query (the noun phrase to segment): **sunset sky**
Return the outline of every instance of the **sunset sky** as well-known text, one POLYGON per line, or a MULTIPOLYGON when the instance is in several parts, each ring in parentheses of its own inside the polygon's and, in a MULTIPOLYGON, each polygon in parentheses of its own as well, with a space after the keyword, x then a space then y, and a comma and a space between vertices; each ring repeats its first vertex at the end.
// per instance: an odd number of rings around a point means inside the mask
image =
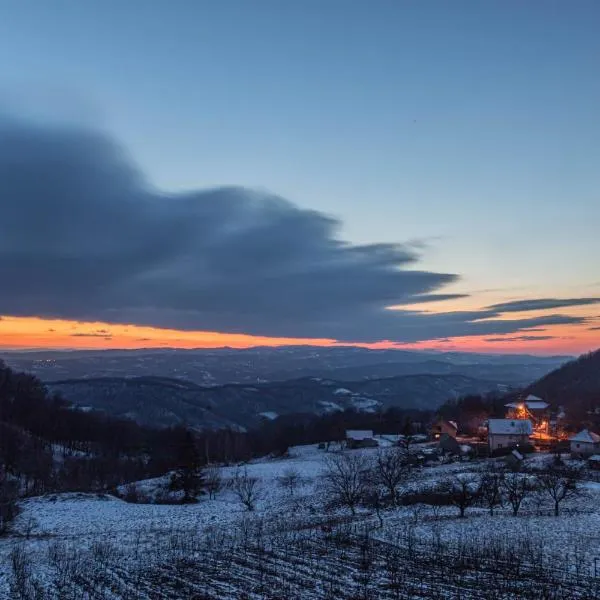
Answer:
POLYGON ((594 0, 485 2, 310 0, 299 2, 270 0, 32 1, 4 0, 0 10, 0 348, 246 347, 253 345, 304 344, 575 354, 600 346, 600 4, 594 0))

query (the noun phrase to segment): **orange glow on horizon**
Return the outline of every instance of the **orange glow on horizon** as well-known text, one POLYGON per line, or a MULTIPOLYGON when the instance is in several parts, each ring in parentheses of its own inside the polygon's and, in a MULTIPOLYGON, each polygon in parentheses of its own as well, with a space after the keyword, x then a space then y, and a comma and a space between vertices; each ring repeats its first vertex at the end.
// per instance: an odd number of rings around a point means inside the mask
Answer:
POLYGON ((517 339, 529 332, 492 336, 473 336, 424 341, 415 343, 396 343, 388 341, 373 343, 344 343, 325 338, 283 338, 202 331, 185 331, 130 325, 119 325, 97 322, 82 322, 52 319, 13 317, 0 317, 0 349, 120 349, 165 348, 217 348, 221 347, 244 348, 260 346, 310 345, 328 347, 346 345, 376 349, 388 349, 392 348, 495 353, 580 354, 600 346, 600 331, 590 330, 589 325, 564 325, 545 328, 544 333, 531 333, 531 335, 552 336, 554 338, 524 341, 517 339), (497 341, 490 342, 490 337, 497 341))

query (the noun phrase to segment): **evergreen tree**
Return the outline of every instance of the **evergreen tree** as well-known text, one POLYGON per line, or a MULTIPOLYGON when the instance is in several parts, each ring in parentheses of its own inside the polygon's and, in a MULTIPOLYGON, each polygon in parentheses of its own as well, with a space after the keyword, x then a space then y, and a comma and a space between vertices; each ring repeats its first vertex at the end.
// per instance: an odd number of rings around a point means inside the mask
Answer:
POLYGON ((184 492, 183 503, 195 502, 197 494, 203 492, 204 482, 204 474, 202 470, 201 456, 197 446, 194 434, 188 430, 183 430, 177 445, 177 467, 171 478, 170 486, 172 490, 180 491, 184 492))

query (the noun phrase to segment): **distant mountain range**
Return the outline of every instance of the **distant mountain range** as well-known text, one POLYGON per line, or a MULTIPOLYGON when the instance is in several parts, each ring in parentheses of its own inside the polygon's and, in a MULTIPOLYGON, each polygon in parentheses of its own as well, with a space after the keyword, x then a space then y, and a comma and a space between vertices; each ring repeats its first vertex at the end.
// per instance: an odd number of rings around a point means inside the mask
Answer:
POLYGON ((192 382, 154 377, 80 379, 46 383, 47 387, 80 407, 104 410, 113 415, 131 418, 144 425, 165 426, 184 424, 198 429, 225 427, 246 428, 257 424, 263 419, 271 419, 281 415, 295 413, 310 413, 319 414, 351 408, 359 411, 370 412, 393 406, 404 408, 435 409, 446 400, 468 394, 507 391, 505 386, 499 382, 479 380, 461 375, 407 375, 397 377, 356 381, 339 381, 330 379, 310 378, 255 384, 229 384, 204 388, 192 382))
POLYGON ((200 350, 56 351, 20 352, 5 353, 2 357, 8 365, 16 369, 33 373, 44 381, 80 378, 143 376, 154 376, 181 379, 203 385, 217 385, 229 383, 253 383, 313 377, 331 378, 338 380, 355 380, 420 374, 459 375, 521 387, 529 384, 563 364, 573 357, 539 357, 523 355, 493 355, 451 352, 447 353, 403 350, 373 350, 351 347, 284 347, 280 348, 268 348, 200 350))
POLYGON ((144 425, 165 426, 184 424, 197 428, 249 428, 266 419, 293 413, 323 413, 351 408, 362 411, 372 411, 393 406, 402 408, 434 410, 447 400, 468 394, 503 393, 522 388, 563 364, 567 357, 538 357, 389 350, 376 351, 351 347, 322 348, 312 347, 200 350, 88 351, 15 353, 5 354, 4 358, 9 366, 34 373, 45 382, 50 391, 59 393, 67 400, 80 407, 105 411, 110 414, 133 419, 144 425))

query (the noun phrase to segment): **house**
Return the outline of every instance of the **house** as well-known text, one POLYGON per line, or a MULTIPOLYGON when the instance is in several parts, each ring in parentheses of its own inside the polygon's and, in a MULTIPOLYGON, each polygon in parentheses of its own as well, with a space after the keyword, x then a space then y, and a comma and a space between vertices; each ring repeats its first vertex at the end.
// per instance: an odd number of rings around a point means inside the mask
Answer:
POLYGON ((374 447, 378 447, 378 442, 374 438, 373 430, 346 430, 346 444, 349 449, 363 448, 374 447))
POLYGON ((569 437, 571 454, 580 457, 588 457, 600 452, 600 435, 597 434, 586 429, 585 429, 570 438, 569 437))
POLYGON ((460 454, 460 446, 455 437, 454 437, 447 433, 442 433, 439 439, 438 448, 441 453, 445 454, 449 454, 456 455, 460 454))
POLYGON ((549 433, 550 409, 550 405, 537 396, 532 395, 528 395, 523 401, 519 401, 506 404, 505 407, 507 409, 506 416, 507 419, 527 419, 531 421, 536 432, 545 433, 549 433))
POLYGON ((526 419, 489 419, 488 424, 488 445, 490 452, 501 450, 508 448, 515 448, 529 446, 529 437, 533 432, 533 427, 531 421, 526 419))
POLYGON ((456 438, 458 430, 458 425, 453 421, 449 421, 442 419, 440 419, 431 426, 430 431, 430 437, 435 440, 439 440, 445 434, 453 438, 456 438))

